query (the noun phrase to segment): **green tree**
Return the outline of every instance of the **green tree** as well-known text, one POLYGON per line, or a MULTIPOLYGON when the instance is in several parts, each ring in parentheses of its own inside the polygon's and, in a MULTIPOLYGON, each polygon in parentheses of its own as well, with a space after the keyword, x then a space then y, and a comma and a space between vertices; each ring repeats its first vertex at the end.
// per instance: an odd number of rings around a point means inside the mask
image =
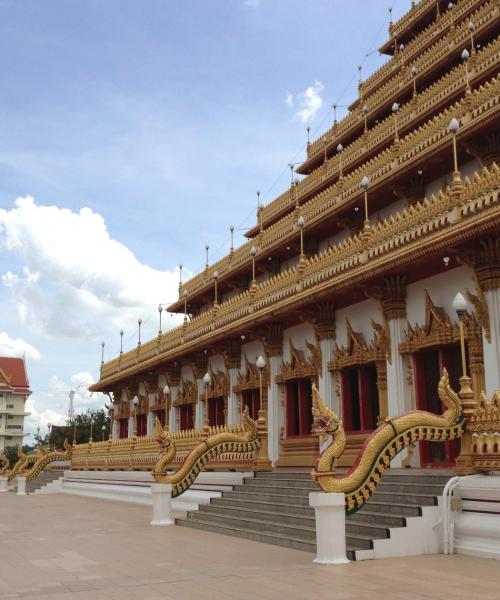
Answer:
POLYGON ((51 432, 50 441, 46 435, 46 444, 56 449, 62 449, 65 438, 72 444, 74 436, 77 444, 88 443, 92 429, 92 437, 94 441, 108 440, 109 434, 110 421, 109 417, 104 409, 89 409, 84 413, 76 415, 73 420, 67 422, 65 426, 53 426, 51 432))
MULTIPOLYGON (((18 454, 18 446, 7 446, 4 450, 5 456, 9 459, 10 463, 10 469, 19 461, 18 454)), ((34 451, 34 446, 25 445, 21 447, 25 454, 29 454, 34 451)))

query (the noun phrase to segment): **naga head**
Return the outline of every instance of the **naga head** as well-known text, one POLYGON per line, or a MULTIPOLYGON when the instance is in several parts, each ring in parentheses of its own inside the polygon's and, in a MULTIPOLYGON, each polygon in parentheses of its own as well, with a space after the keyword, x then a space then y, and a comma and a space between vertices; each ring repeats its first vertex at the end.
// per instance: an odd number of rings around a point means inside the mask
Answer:
POLYGON ((341 425, 340 420, 334 412, 326 405, 319 392, 315 384, 313 382, 312 389, 312 413, 314 421, 314 431, 321 436, 324 435, 332 435, 336 433, 341 425))
POLYGON ((245 432, 245 437, 249 440, 255 439, 257 436, 257 431, 258 427, 257 422, 250 417, 248 405, 247 407, 246 405, 241 415, 241 424, 245 432))
POLYGON ((442 416, 449 421, 450 424, 454 424, 458 423, 462 415, 462 408, 460 398, 458 394, 454 392, 449 383, 449 377, 446 368, 443 368, 441 378, 438 385, 438 395, 442 403, 446 409, 442 416))
POLYGON ((171 436, 168 430, 162 426, 160 420, 156 416, 154 424, 155 437, 158 444, 163 447, 168 447, 171 443, 171 436))

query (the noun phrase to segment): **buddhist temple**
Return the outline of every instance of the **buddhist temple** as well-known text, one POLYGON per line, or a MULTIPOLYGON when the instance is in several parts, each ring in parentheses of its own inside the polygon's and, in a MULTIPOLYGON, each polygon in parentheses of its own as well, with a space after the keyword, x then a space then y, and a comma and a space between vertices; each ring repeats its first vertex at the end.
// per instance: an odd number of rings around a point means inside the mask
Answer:
POLYGON ((18 495, 26 495, 47 466, 42 493, 62 493, 153 506, 152 526, 180 526, 239 537, 317 554, 314 562, 324 564, 422 554, 457 553, 500 559, 500 79, 500 0, 421 0, 390 26, 386 42, 379 49, 388 58, 378 70, 359 82, 358 93, 344 118, 337 120, 317 139, 307 141, 305 161, 292 171, 291 186, 267 205, 258 204, 254 225, 246 233, 246 241, 213 264, 207 260, 204 270, 187 281, 179 281, 178 298, 166 310, 179 314, 179 327, 161 331, 152 340, 141 341, 132 349, 104 362, 104 341, 99 379, 90 389, 104 394, 111 427, 92 432, 85 443, 67 440, 62 448, 40 447, 31 455, 21 453, 14 467, 0 451, 0 491, 8 491, 16 481, 18 495))
MULTIPOLYGON (((452 302, 459 292, 468 302, 464 323, 467 369, 477 401, 482 390, 489 398, 500 385, 500 311, 499 110, 499 6, 496 0, 465 0, 454 3, 424 0, 413 4, 401 19, 390 23, 387 41, 379 48, 388 58, 383 66, 359 83, 359 93, 345 116, 307 146, 307 159, 297 168, 291 187, 265 206, 259 204, 255 225, 247 231, 245 243, 179 286, 179 299, 167 309, 184 315, 182 324, 102 364, 99 381, 91 389, 111 395, 114 439, 152 433, 156 416, 172 432, 238 423, 245 406, 256 419, 262 408, 268 443, 268 457, 274 467, 311 467, 319 453, 318 437, 312 432, 311 391, 314 383, 331 409, 343 419, 348 443, 341 464, 349 467, 369 434, 389 416, 412 410, 440 410, 435 392, 442 368, 446 366, 452 387, 457 390, 461 371, 459 321, 452 302), (260 395, 259 373, 264 384, 260 395)), ((459 451, 458 440, 441 444, 417 443, 394 459, 394 465, 453 467, 459 451)))

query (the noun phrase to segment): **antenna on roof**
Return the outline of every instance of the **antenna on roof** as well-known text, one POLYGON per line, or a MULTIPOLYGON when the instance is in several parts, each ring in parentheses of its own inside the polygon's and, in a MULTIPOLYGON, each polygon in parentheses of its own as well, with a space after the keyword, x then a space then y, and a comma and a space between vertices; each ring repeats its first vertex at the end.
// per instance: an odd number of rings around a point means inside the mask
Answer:
POLYGON ((74 418, 75 413, 73 400, 74 400, 75 391, 76 390, 72 389, 69 392, 69 398, 68 417, 68 421, 72 421, 74 418))

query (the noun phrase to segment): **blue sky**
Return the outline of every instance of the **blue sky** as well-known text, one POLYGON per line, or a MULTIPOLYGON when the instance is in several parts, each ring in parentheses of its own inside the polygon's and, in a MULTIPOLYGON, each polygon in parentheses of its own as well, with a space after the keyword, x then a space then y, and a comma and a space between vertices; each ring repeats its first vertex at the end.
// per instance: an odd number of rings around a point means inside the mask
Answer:
MULTIPOLYGON (((118 351, 120 326, 125 329, 128 346, 135 342, 136 318, 144 318, 146 337, 157 329, 156 304, 176 299, 177 264, 194 273, 204 265, 204 245, 208 242, 212 261, 229 249, 229 225, 236 225, 240 234, 255 222, 256 189, 266 203, 288 187, 288 162, 304 159, 307 124, 316 135, 332 124, 331 103, 346 104, 357 96, 357 65, 364 61, 363 72, 367 75, 383 62, 376 52, 364 60, 364 56, 387 38, 389 1, 291 0, 45 0, 0 1, 0 308, 4 317, 0 325, 0 350, 11 352, 27 349, 33 394, 30 425, 61 420, 67 404, 67 390, 97 378, 102 338, 109 358, 118 351)), ((78 410, 102 401, 88 397, 81 387, 76 397, 78 410)), ((398 0, 393 5, 395 18, 408 9, 410 1, 398 0)))

